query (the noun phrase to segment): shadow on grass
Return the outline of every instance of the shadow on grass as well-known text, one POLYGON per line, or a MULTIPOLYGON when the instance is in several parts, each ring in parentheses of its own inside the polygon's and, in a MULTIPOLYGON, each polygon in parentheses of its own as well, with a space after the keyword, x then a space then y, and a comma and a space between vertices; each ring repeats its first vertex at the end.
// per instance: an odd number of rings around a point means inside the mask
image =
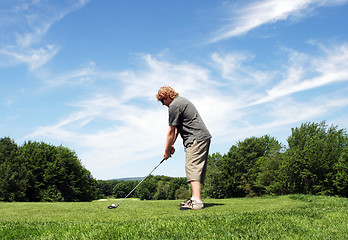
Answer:
POLYGON ((210 208, 208 207, 219 206, 224 205, 226 204, 216 203, 204 203, 204 208, 210 208))

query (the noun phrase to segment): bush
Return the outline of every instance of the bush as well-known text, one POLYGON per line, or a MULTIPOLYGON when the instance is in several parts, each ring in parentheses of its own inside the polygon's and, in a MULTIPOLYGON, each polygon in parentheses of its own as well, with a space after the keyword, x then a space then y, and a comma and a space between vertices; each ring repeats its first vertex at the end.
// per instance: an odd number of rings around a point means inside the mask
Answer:
POLYGON ((11 139, 5 138, 0 140, 0 200, 7 201, 90 201, 96 199, 96 181, 88 170, 83 167, 75 152, 62 146, 57 147, 44 143, 32 142, 30 141, 19 147, 11 139))

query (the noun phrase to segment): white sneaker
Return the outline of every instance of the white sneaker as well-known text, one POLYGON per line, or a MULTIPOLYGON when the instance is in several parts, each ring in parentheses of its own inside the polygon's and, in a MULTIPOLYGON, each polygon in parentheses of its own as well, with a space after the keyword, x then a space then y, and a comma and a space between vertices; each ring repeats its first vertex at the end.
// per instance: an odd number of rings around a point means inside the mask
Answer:
POLYGON ((180 209, 181 210, 199 210, 204 208, 204 206, 203 202, 199 202, 199 201, 192 199, 190 199, 185 202, 186 204, 181 206, 180 209))

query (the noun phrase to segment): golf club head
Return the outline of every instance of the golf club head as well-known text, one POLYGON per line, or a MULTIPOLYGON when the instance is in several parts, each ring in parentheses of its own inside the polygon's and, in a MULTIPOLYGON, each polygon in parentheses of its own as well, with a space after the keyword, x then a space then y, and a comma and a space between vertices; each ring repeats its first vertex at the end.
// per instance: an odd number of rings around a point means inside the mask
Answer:
POLYGON ((115 206, 115 204, 110 204, 112 205, 108 206, 108 209, 114 209, 118 207, 119 206, 115 206))

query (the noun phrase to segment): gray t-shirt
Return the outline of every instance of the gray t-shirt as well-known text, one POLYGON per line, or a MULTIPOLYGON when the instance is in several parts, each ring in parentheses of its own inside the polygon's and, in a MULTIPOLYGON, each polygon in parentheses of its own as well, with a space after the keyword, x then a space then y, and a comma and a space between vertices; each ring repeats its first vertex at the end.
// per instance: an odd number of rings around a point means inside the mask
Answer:
POLYGON ((182 137, 184 146, 187 147, 190 143, 191 145, 195 139, 198 142, 208 139, 212 137, 209 132, 194 105, 188 100, 182 97, 178 96, 172 102, 169 106, 169 125, 177 127, 178 131, 182 137))

